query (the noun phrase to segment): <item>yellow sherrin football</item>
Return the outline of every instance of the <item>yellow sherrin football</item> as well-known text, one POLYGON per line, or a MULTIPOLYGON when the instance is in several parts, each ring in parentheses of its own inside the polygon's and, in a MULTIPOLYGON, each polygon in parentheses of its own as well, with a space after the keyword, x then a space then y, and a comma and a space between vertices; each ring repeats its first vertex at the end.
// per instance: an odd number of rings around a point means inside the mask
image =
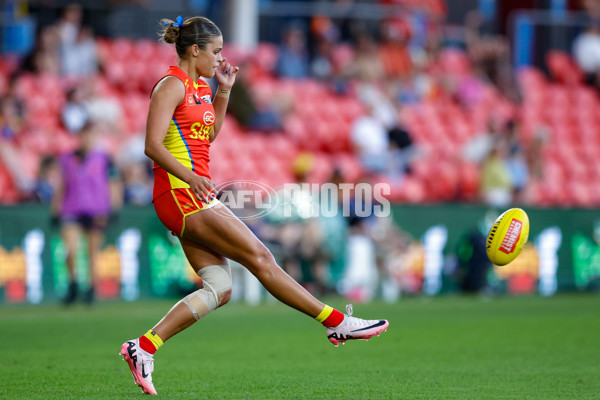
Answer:
POLYGON ((529 231, 529 218, 525 211, 519 208, 513 208, 506 211, 498 217, 490 230, 487 238, 486 249, 487 255, 491 262, 496 265, 501 266, 508 264, 514 260, 521 252, 528 239, 529 231))

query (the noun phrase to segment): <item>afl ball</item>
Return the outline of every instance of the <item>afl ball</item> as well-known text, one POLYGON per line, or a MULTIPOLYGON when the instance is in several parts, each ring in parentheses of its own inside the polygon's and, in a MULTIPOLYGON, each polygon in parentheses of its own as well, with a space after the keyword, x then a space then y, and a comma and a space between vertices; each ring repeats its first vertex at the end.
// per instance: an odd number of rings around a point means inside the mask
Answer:
POLYGON ((486 247, 487 256, 493 264, 500 266, 506 265, 513 261, 521 252, 528 239, 529 231, 529 218, 525 211, 519 208, 513 208, 506 211, 498 217, 490 230, 487 238, 486 247))

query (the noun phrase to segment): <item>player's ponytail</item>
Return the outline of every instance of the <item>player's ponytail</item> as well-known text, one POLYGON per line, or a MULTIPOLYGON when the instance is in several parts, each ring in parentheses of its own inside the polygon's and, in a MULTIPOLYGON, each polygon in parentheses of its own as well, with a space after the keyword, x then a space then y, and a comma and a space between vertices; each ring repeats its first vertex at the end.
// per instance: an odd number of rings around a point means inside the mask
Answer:
POLYGON ((167 19, 160 20, 163 26, 160 36, 165 43, 174 43, 176 47, 176 51, 180 58, 185 56, 187 48, 195 44, 201 49, 205 49, 207 44, 211 41, 213 37, 222 36, 220 29, 210 19, 203 17, 193 17, 184 21, 180 15, 175 21, 167 19))
POLYGON ((177 22, 168 19, 164 19, 160 21, 164 26, 164 27, 161 33, 161 36, 164 42, 171 44, 176 43, 179 37, 180 29, 181 25, 177 22))

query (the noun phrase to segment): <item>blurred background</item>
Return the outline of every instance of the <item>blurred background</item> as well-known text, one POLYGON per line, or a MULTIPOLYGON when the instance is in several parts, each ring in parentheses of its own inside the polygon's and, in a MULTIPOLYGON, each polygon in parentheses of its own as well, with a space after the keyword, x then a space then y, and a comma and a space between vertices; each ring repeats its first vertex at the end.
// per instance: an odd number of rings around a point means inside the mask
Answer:
MULTIPOLYGON (((144 154, 144 133, 150 90, 176 59, 174 49, 157 41, 160 19, 204 15, 216 22, 224 33, 224 56, 240 68, 222 134, 211 148, 211 175, 216 184, 236 180, 258 181, 278 191, 286 183, 386 183, 390 189, 385 198, 392 203, 390 217, 325 216, 299 212, 287 217, 276 213, 245 221, 269 247, 282 267, 315 295, 340 295, 357 302, 381 299, 394 303, 404 296, 468 293, 494 296, 600 290, 600 1, 596 0, 381 0, 339 1, 209 0, 55 1, 3 1, 0 13, 0 303, 58 302, 68 288, 64 242, 52 218, 51 205, 60 178, 59 157, 78 148, 83 131, 93 131, 96 146, 110 156, 113 211, 94 273, 94 287, 98 301, 180 296, 199 284, 177 242, 158 220, 152 207, 152 165, 144 154), (529 243, 516 261, 505 267, 493 267, 485 255, 485 236, 494 219, 509 207, 524 207, 532 221, 529 243)), ((254 278, 241 268, 234 268, 234 299, 254 304, 270 299, 254 278)), ((77 274, 82 285, 89 282, 87 248, 83 240, 77 256, 77 274)))

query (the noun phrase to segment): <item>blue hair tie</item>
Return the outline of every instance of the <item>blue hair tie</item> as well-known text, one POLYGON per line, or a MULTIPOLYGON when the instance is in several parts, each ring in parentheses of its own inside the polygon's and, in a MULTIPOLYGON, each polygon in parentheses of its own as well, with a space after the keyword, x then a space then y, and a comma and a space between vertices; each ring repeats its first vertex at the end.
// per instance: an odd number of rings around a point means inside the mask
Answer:
MULTIPOLYGON (((183 19, 182 16, 178 16, 176 19, 176 22, 172 24, 172 26, 177 27, 181 27, 183 23, 183 19)), ((163 21, 164 25, 167 26, 170 24, 168 21, 163 21)))

